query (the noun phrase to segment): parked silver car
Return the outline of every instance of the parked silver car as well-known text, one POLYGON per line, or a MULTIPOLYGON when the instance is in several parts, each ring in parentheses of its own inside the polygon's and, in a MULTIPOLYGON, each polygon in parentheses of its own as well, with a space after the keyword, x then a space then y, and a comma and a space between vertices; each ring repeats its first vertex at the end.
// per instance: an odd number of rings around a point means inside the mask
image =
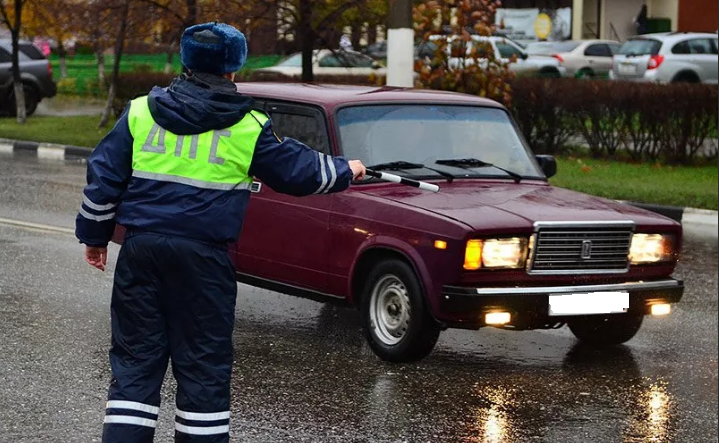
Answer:
MULTIPOLYGON (((32 115, 35 111, 39 102, 43 99, 55 96, 57 92, 57 87, 54 81, 51 64, 37 48, 27 41, 20 41, 19 61, 21 78, 24 86, 27 115, 32 115)), ((12 74, 12 42, 8 39, 0 39, 0 115, 6 114, 14 115, 15 109, 12 74)))
MULTIPOLYGON (((500 36, 484 36, 472 35, 470 44, 465 46, 460 43, 459 47, 464 47, 468 56, 471 52, 474 44, 480 53, 479 60, 480 64, 487 63, 482 55, 488 45, 494 53, 495 58, 507 63, 510 70, 519 76, 563 77, 567 75, 566 70, 555 58, 543 56, 533 56, 524 51, 520 44, 506 37, 500 36)), ((451 68, 459 68, 462 62, 471 63, 473 59, 462 57, 457 52, 452 43, 462 41, 456 36, 450 36, 448 40, 447 51, 451 53, 448 61, 451 68)), ((443 35, 431 35, 429 41, 435 42, 448 37, 443 35)))
POLYGON ((612 56, 617 53, 621 46, 618 41, 593 39, 591 40, 573 40, 553 42, 541 42, 531 43, 526 46, 526 51, 529 55, 538 56, 550 56, 556 58, 567 71, 567 76, 579 78, 594 78, 607 77, 612 67, 612 56))
POLYGON ((673 82, 717 83, 719 79, 719 45, 717 33, 663 33, 649 34, 633 37, 625 42, 613 59, 613 65, 610 75, 610 79, 650 82, 668 83, 673 82))

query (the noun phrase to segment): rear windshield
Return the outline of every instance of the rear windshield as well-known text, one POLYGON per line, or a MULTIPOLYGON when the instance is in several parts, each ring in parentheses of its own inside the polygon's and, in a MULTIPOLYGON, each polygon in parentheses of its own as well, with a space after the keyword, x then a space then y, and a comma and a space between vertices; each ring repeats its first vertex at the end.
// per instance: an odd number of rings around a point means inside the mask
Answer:
POLYGON ((626 55, 657 55, 661 47, 661 41, 650 39, 631 39, 624 43, 617 54, 626 55))
POLYGON ((37 60, 41 60, 46 58, 41 51, 34 45, 30 43, 20 43, 19 46, 20 50, 26 55, 32 59, 37 60))

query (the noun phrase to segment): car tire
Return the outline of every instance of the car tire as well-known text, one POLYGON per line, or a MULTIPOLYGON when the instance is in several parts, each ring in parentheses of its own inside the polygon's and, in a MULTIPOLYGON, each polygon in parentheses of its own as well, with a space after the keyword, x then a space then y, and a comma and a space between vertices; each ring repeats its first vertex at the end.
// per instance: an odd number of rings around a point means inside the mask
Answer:
MULTIPOLYGON (((31 86, 25 85, 23 89, 24 89, 24 96, 25 102, 26 116, 28 117, 32 116, 35 112, 37 108, 39 101, 39 97, 35 89, 31 86)), ((9 98, 9 104, 8 110, 11 117, 15 117, 17 113, 16 105, 15 104, 14 91, 11 90, 9 98)))
POLYGON ((643 322, 643 315, 629 314, 624 314, 605 317, 582 317, 568 322, 568 327, 578 340, 588 345, 596 347, 604 347, 622 344, 632 339, 639 330, 643 322))
POLYGON ((440 325, 432 318, 424 301, 423 290, 411 266, 405 262, 397 259, 386 259, 374 266, 367 276, 367 283, 364 288, 361 305, 363 330, 366 339, 373 352, 384 361, 396 363, 404 363, 420 360, 432 352, 440 333, 440 325))
POLYGON ((576 78, 580 80, 590 80, 594 78, 593 72, 591 70, 587 69, 582 69, 576 74, 576 78))

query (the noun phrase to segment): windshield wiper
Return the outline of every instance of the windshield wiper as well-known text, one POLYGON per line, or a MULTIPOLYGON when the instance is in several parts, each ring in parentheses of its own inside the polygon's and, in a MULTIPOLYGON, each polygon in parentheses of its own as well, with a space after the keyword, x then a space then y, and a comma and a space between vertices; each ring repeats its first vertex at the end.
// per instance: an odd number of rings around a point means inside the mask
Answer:
POLYGON ((486 167, 493 167, 502 171, 514 178, 515 183, 518 183, 522 180, 523 176, 517 173, 475 158, 463 158, 461 159, 441 159, 434 162, 437 164, 463 168, 486 167))
POLYGON ((450 183, 456 178, 456 176, 448 172, 435 169, 424 165, 420 163, 416 163, 404 161, 395 161, 368 166, 369 169, 380 170, 398 170, 427 169, 437 173, 448 179, 450 183))

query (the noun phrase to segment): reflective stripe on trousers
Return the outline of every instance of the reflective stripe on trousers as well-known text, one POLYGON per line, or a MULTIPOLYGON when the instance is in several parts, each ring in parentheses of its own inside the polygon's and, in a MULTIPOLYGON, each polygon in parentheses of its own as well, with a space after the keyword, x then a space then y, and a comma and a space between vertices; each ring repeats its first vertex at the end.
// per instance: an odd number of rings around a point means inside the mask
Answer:
POLYGON ((112 342, 110 361, 113 378, 109 388, 102 443, 149 443, 153 441, 160 407, 160 391, 170 357, 177 385, 175 415, 175 441, 187 443, 225 443, 229 441, 230 406, 230 382, 232 363, 232 337, 236 295, 234 268, 226 249, 190 240, 145 233, 127 236, 120 251, 116 267, 111 306, 112 342))

